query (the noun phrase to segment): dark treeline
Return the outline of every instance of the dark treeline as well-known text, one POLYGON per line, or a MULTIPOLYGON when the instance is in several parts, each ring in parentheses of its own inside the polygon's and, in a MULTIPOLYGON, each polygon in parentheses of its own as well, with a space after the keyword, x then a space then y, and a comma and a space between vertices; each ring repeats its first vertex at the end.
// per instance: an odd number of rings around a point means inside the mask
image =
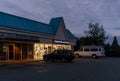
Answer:
POLYGON ((117 38, 115 35, 113 41, 111 45, 110 44, 106 44, 105 47, 106 55, 109 56, 120 57, 120 47, 118 43, 117 38))

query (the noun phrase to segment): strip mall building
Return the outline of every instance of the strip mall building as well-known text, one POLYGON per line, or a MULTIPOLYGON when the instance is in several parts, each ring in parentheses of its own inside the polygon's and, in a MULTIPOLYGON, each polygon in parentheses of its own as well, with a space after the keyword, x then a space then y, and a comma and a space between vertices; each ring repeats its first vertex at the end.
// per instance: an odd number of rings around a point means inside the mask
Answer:
POLYGON ((43 23, 28 19, 12 15, 6 13, 0 12, 0 59, 1 61, 6 60, 4 61, 15 60, 23 60, 30 59, 39 60, 43 57, 44 53, 49 53, 56 49, 71 49, 73 50, 76 43, 76 39, 72 33, 67 29, 66 29, 64 21, 62 17, 57 18, 53 18, 51 19, 49 24, 47 24, 43 23))

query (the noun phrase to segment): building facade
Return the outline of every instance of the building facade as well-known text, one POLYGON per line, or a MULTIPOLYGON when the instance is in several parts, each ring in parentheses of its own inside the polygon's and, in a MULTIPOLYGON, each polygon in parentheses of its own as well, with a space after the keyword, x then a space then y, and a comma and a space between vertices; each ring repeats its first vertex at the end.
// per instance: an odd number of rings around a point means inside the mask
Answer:
POLYGON ((1 62, 3 60, 9 61, 10 60, 25 60, 29 59, 40 60, 42 59, 43 55, 51 52, 57 49, 67 49, 71 50, 75 49, 72 47, 75 46, 76 42, 76 39, 72 33, 67 29, 66 29, 64 21, 62 17, 57 18, 53 18, 51 19, 49 24, 47 24, 32 20, 16 16, 1 12, 0 13, 0 58, 1 62))

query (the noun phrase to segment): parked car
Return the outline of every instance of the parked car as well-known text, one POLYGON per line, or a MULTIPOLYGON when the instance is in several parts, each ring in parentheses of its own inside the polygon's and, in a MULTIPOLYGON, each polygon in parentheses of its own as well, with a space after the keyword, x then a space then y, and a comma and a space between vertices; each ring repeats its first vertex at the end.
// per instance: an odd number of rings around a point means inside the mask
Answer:
POLYGON ((81 57, 90 57, 94 58, 101 57, 105 56, 104 48, 100 46, 92 45, 88 46, 82 46, 78 51, 74 52, 74 54, 76 58, 81 57))
POLYGON ((57 50, 53 51, 53 52, 49 54, 45 54, 43 57, 44 60, 47 61, 52 60, 50 61, 61 60, 63 62, 72 62, 70 61, 74 60, 74 52, 71 50, 57 50))

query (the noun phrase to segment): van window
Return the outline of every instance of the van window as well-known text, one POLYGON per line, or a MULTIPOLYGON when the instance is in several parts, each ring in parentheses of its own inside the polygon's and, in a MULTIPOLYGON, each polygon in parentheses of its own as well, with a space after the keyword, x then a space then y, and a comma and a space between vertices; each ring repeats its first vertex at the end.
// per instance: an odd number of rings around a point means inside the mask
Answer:
POLYGON ((91 48, 91 51, 98 51, 98 49, 96 48, 91 48))
POLYGON ((104 51, 104 49, 103 48, 99 48, 99 51, 104 51))
POLYGON ((101 48, 99 48, 99 51, 101 51, 101 48))
POLYGON ((90 51, 90 49, 89 48, 85 48, 84 51, 90 51))
POLYGON ((79 51, 83 51, 83 48, 80 48, 79 51))

